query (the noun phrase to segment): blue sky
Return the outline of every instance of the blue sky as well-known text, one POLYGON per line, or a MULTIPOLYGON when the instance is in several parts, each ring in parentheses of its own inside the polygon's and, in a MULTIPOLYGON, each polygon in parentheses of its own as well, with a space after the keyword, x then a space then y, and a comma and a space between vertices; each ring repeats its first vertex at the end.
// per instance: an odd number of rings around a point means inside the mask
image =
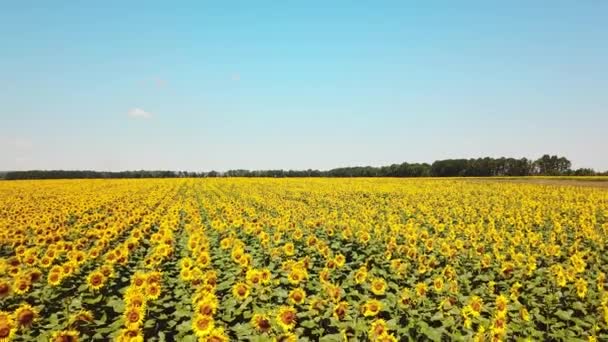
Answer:
POLYGON ((538 157, 544 153, 565 155, 577 166, 608 170, 608 23, 608 1, 447 1, 443 2, 369 1, 320 1, 164 2, 106 1, 102 2, 24 1, 3 4, 0 13, 0 170, 33 169, 87 169, 110 170, 141 169, 224 170, 234 168, 264 169, 275 168, 296 169, 431 161, 444 158, 488 156, 538 157))

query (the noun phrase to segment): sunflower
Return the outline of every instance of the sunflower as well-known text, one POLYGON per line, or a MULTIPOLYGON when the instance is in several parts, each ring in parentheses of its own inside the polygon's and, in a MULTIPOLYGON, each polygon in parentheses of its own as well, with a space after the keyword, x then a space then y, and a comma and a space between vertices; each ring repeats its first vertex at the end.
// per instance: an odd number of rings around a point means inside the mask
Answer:
POLYGON ((230 238, 225 238, 220 241, 220 245, 221 249, 225 249, 223 250, 229 249, 232 244, 232 239, 230 238))
POLYGON ((355 281, 357 284, 361 284, 366 281, 367 275, 367 270, 365 266, 363 266, 356 271, 355 276, 355 281))
POLYGON ((43 256, 39 263, 41 267, 46 268, 50 267, 52 264, 53 260, 50 258, 46 256, 43 256))
POLYGON ((530 315, 528 311, 525 307, 521 307, 520 312, 520 317, 523 321, 528 322, 530 321, 530 315))
POLYGON ((295 247, 293 243, 291 242, 287 242, 283 247, 283 251, 285 255, 289 256, 293 256, 295 253, 295 247))
POLYGON ((72 330, 66 330, 62 331, 57 331, 52 333, 51 341, 54 342, 76 342, 79 340, 79 336, 78 331, 72 330))
POLYGON ((131 284, 135 287, 140 289, 145 287, 147 282, 147 277, 146 273, 139 271, 138 271, 132 276, 131 280, 131 284))
POLYGON ((364 316, 368 317, 373 316, 375 316, 381 311, 382 307, 382 303, 379 301, 375 299, 371 299, 369 300, 363 304, 362 308, 362 312, 364 316))
POLYGON ((216 327, 218 328, 214 328, 206 338, 202 339, 202 341, 211 342, 228 342, 229 340, 228 336, 224 333, 224 328, 220 327, 216 327))
POLYGON ((180 268, 183 269, 189 269, 193 267, 193 261, 192 259, 188 257, 185 257, 180 260, 180 268))
POLYGON ((260 271, 255 269, 251 269, 246 272, 246 279, 249 284, 253 286, 258 285, 262 280, 262 275, 260 271))
POLYGON ((420 297, 424 297, 426 294, 428 288, 426 284, 424 283, 417 283, 415 288, 417 296, 420 297))
POLYGON ((212 300, 212 299, 208 297, 204 297, 201 301, 196 304, 195 309, 197 314, 211 316, 215 314, 217 310, 218 305, 217 300, 212 300))
POLYGON ((213 318, 211 316, 203 315, 196 315, 192 323, 192 328, 196 335, 200 338, 205 336, 209 334, 213 329, 215 325, 213 318))
POLYGON ((114 276, 114 270, 112 266, 108 264, 105 264, 100 267, 100 271, 106 278, 110 278, 114 276))
POLYGON ((143 321, 144 316, 143 311, 141 308, 133 307, 128 307, 125 311, 123 315, 124 315, 125 325, 129 330, 138 330, 141 325, 143 321))
POLYGON ((288 280, 291 284, 296 285, 297 285, 308 277, 306 270, 298 267, 297 268, 293 268, 290 272, 288 276, 288 280))
POLYGON ((242 256, 238 262, 238 263, 240 267, 245 268, 249 267, 251 264, 252 258, 250 254, 245 254, 243 257, 242 256))
POLYGON ((471 317, 474 315, 472 310, 470 306, 467 305, 461 309, 461 314, 463 318, 463 327, 466 329, 471 329, 472 325, 472 321, 471 317))
POLYGON ((288 306, 281 306, 278 311, 276 318, 276 320, 279 325, 283 330, 288 331, 294 328, 296 321, 296 311, 294 307, 288 306))
POLYGON ((369 331, 369 335, 372 340, 382 335, 388 331, 388 327, 386 321, 382 319, 375 319, 371 324, 370 330, 369 331))
POLYGON ((387 285, 384 279, 380 278, 376 278, 372 280, 371 285, 371 291, 376 295, 383 295, 385 292, 387 285))
POLYGON ((576 290, 578 297, 582 299, 586 296, 588 288, 587 283, 583 278, 579 278, 575 283, 576 290))
POLYGON ((310 301, 309 308, 309 310, 314 311, 320 312, 324 309, 326 302, 324 299, 317 297, 312 297, 310 301))
POLYGON ((293 304, 303 304, 306 298, 306 292, 301 288, 296 288, 289 293, 289 301, 293 304))
POLYGON ((145 308, 146 304, 146 298, 144 294, 132 288, 129 288, 125 294, 125 300, 126 306, 136 308, 145 308))
POLYGON ((70 321, 72 323, 91 323, 94 321, 94 317, 92 312, 89 310, 85 310, 83 309, 71 316, 70 321))
POLYGON ((4 342, 12 340, 16 332, 16 327, 13 319, 9 313, 5 312, 0 312, 0 341, 4 342))
POLYGON ((433 281, 433 288, 435 291, 436 292, 442 292, 444 288, 444 279, 441 277, 436 277, 433 281))
POLYGON ((273 342, 297 342, 298 340, 297 335, 296 335, 293 333, 285 333, 273 339, 273 342))
POLYGON ((32 307, 28 304, 24 303, 17 308, 14 313, 14 317, 16 321, 18 326, 22 328, 29 328, 34 322, 37 318, 38 314, 37 310, 32 307))
POLYGON ((208 252, 203 252, 197 256, 197 263, 200 267, 205 268, 210 265, 211 259, 211 258, 208 252))
POLYGON ((217 272, 213 270, 210 270, 205 272, 205 278, 206 284, 213 286, 214 286, 217 284, 218 278, 217 272))
POLYGON ((29 276, 21 274, 21 275, 17 276, 14 282, 13 287, 14 292, 19 295, 22 295, 28 292, 31 287, 31 282, 29 276))
POLYGON ((496 310, 500 313, 506 313, 508 301, 507 297, 501 294, 497 297, 495 302, 496 306, 496 310))
POLYGON ((250 294, 250 290, 248 285, 242 282, 241 282, 234 284, 232 291, 234 297, 242 301, 246 299, 249 295, 250 294))
POLYGON ((147 273, 147 279, 146 281, 148 285, 155 284, 153 283, 159 284, 162 278, 162 274, 161 273, 157 271, 155 271, 147 273))
POLYGON ((62 279, 62 271, 60 267, 58 270, 53 267, 47 277, 47 280, 50 286, 57 286, 61 283, 62 279))
POLYGON ((158 299, 161 293, 161 285, 158 283, 151 283, 145 288, 146 298, 149 300, 154 300, 158 299))
POLYGON ((492 321, 491 331, 492 335, 497 336, 502 336, 506 333, 506 329, 507 325, 506 317, 502 316, 496 316, 492 321))
POLYGON ((266 315, 257 313, 259 314, 254 314, 251 320, 251 325, 259 332, 263 333, 268 332, 271 328, 270 318, 266 315))
POLYGON ((348 303, 348 302, 343 301, 336 304, 333 309, 333 315, 336 319, 340 320, 344 319, 347 313, 349 304, 348 303))
POLYGON ((106 278, 102 272, 96 270, 92 272, 88 275, 87 280, 88 287, 94 291, 98 291, 99 290, 103 287, 106 280, 106 278))
POLYGON ((345 264, 346 260, 345 256, 341 254, 337 254, 334 259, 335 263, 338 268, 342 268, 345 264))
POLYGON ((412 295, 410 290, 406 288, 402 290, 399 299, 398 303, 401 308, 409 308, 409 307, 412 303, 412 295))
POLYGON ((143 336, 141 330, 136 330, 122 329, 117 337, 116 342, 143 342, 143 336))
POLYGON ((0 281, 0 298, 4 298, 9 296, 11 294, 12 288, 10 283, 3 279, 1 280, 0 281))
POLYGON ((376 341, 381 342, 396 342, 399 340, 392 334, 387 333, 389 332, 384 332, 383 334, 377 337, 376 341))
POLYGON ((474 296, 470 298, 468 306, 471 308, 472 314, 474 317, 478 317, 480 315, 483 308, 483 302, 481 298, 477 296, 474 296))
POLYGON ((28 272, 28 276, 30 280, 31 285, 32 284, 38 281, 39 281, 42 276, 42 272, 39 270, 35 268, 33 269, 32 269, 28 272))
POLYGON ((518 301, 519 293, 519 291, 523 285, 519 282, 516 282, 511 286, 510 291, 510 296, 511 300, 516 301, 518 301))
POLYGON ((182 281, 191 281, 193 278, 193 274, 192 269, 188 268, 182 268, 180 271, 180 277, 182 281))
POLYGON ((322 284, 329 283, 330 281, 330 274, 331 276, 330 269, 328 268, 323 268, 319 273, 319 279, 322 284))

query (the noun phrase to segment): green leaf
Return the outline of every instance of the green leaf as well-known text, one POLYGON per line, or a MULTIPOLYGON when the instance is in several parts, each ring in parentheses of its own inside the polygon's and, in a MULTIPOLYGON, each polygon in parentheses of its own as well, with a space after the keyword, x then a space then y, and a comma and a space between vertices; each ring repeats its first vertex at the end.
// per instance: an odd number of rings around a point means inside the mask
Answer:
POLYGON ((305 320, 300 323, 300 326, 310 329, 314 328, 316 325, 316 323, 314 321, 310 320, 305 320))
POLYGON ((319 339, 319 342, 342 342, 342 338, 341 334, 337 333, 339 334, 329 334, 324 336, 319 339))
POLYGON ((559 310, 555 312, 555 314, 556 316, 565 321, 569 321, 571 318, 573 311, 574 310, 563 311, 565 310, 559 310))

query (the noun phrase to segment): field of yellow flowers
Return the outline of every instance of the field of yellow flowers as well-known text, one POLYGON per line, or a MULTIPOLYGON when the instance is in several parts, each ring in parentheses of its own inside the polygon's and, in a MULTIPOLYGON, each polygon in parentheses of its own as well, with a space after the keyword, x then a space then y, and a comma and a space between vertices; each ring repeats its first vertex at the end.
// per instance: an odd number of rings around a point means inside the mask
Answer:
POLYGON ((568 340, 608 340, 608 190, 566 186, 548 186, 518 183, 436 179, 152 179, 144 180, 72 180, 0 182, 0 341, 271 341, 568 340))

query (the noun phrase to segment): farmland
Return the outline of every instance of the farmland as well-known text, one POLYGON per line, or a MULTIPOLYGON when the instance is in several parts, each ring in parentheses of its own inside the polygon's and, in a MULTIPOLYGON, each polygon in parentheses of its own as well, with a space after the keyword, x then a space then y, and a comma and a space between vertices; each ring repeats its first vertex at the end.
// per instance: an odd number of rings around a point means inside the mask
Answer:
POLYGON ((330 179, 318 178, 280 179, 186 179, 3 181, 0 185, 0 341, 88 341, 92 340, 141 341, 300 341, 517 340, 608 340, 608 235, 608 191, 604 188, 448 179, 330 179))

